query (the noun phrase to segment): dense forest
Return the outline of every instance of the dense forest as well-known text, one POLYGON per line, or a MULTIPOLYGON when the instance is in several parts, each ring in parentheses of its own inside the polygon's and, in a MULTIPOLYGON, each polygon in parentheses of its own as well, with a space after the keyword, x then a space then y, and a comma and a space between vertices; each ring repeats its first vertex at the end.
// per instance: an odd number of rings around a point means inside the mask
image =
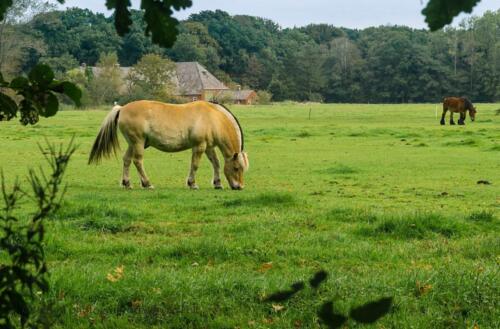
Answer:
POLYGON ((357 30, 322 24, 312 24, 306 27, 284 28, 267 19, 242 15, 232 16, 222 11, 206 11, 193 15, 181 23, 179 36, 174 46, 166 50, 154 45, 144 34, 145 27, 139 11, 133 11, 133 29, 122 39, 115 32, 112 18, 83 9, 73 8, 62 11, 50 10, 39 13, 25 20, 4 21, 0 26, 0 70, 11 75, 27 71, 39 62, 48 63, 61 75, 82 64, 95 65, 103 55, 115 52, 122 67, 134 65, 146 54, 156 53, 175 61, 198 61, 229 85, 236 84, 270 92, 275 101, 289 100, 304 101, 389 103, 412 102, 438 102, 445 95, 464 95, 476 102, 500 101, 500 10, 485 13, 482 17, 473 17, 461 22, 459 26, 435 32, 401 26, 382 26, 357 30))

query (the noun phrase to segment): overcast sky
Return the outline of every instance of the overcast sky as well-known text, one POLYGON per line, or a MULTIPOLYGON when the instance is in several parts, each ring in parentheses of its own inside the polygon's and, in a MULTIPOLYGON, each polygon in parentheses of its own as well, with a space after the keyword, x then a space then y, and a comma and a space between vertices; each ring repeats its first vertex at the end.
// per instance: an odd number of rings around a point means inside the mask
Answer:
MULTIPOLYGON (((284 27, 302 26, 312 23, 323 23, 352 28, 362 28, 389 24, 394 25, 404 25, 419 28, 426 28, 424 17, 420 14, 427 0, 297 0, 193 0, 193 7, 175 14, 178 19, 185 19, 191 14, 206 10, 213 10, 220 9, 233 14, 243 14, 267 18, 272 20, 284 27)), ((104 5, 105 0, 66 0, 64 7, 75 7, 88 8, 92 10, 109 14, 104 5)), ((500 0, 483 0, 474 8, 473 15, 481 15, 488 10, 496 10, 500 8, 500 0)), ((134 8, 138 8, 141 0, 132 0, 134 8)), ((463 14, 454 20, 454 24, 466 16, 463 14)))

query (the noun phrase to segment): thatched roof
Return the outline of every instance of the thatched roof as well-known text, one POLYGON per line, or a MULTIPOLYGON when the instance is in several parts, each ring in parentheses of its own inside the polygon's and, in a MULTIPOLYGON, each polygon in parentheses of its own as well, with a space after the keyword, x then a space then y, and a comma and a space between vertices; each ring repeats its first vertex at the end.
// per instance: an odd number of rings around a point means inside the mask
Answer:
MULTIPOLYGON (((172 78, 173 82, 176 87, 176 95, 200 95, 205 90, 226 90, 230 89, 226 86, 214 76, 205 68, 197 62, 178 62, 176 65, 176 71, 172 78)), ((131 67, 120 67, 121 76, 123 80, 127 80, 131 67)), ((96 76, 100 75, 101 69, 97 67, 91 67, 92 73, 96 76)))
POLYGON ((180 95, 196 95, 201 94, 203 90, 225 90, 229 89, 205 68, 197 62, 178 62, 176 70, 177 84, 180 95))

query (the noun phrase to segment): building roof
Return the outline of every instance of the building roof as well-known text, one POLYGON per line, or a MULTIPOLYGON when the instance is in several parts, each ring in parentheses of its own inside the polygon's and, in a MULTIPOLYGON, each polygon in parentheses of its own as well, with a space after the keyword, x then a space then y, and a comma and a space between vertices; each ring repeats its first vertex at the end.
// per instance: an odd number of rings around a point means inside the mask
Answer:
MULTIPOLYGON (((204 67, 197 62, 178 62, 176 65, 176 71, 172 78, 173 83, 176 87, 176 95, 198 95, 202 94, 204 90, 226 90, 230 89, 226 86, 214 76, 204 67)), ((120 67, 120 72, 122 79, 127 80, 131 67, 120 67)), ((102 69, 98 67, 90 67, 94 76, 98 76, 102 69)))
POLYGON ((201 94, 203 90, 227 90, 229 89, 205 68, 197 62, 177 62, 176 74, 178 90, 181 95, 196 95, 201 94))

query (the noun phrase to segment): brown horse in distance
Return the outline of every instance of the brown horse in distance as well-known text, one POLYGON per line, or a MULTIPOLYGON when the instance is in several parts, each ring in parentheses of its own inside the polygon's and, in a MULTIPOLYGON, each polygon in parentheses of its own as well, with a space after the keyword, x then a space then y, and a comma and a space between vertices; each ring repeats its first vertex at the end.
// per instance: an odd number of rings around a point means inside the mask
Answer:
POLYGON ((447 97, 443 99, 443 110, 442 117, 440 123, 441 125, 445 125, 445 116, 447 111, 450 111, 450 125, 454 125, 455 123, 453 119, 453 113, 459 113, 460 115, 458 122, 459 125, 465 125, 466 112, 468 111, 472 122, 475 120, 476 109, 473 105, 467 98, 463 97, 447 97))

